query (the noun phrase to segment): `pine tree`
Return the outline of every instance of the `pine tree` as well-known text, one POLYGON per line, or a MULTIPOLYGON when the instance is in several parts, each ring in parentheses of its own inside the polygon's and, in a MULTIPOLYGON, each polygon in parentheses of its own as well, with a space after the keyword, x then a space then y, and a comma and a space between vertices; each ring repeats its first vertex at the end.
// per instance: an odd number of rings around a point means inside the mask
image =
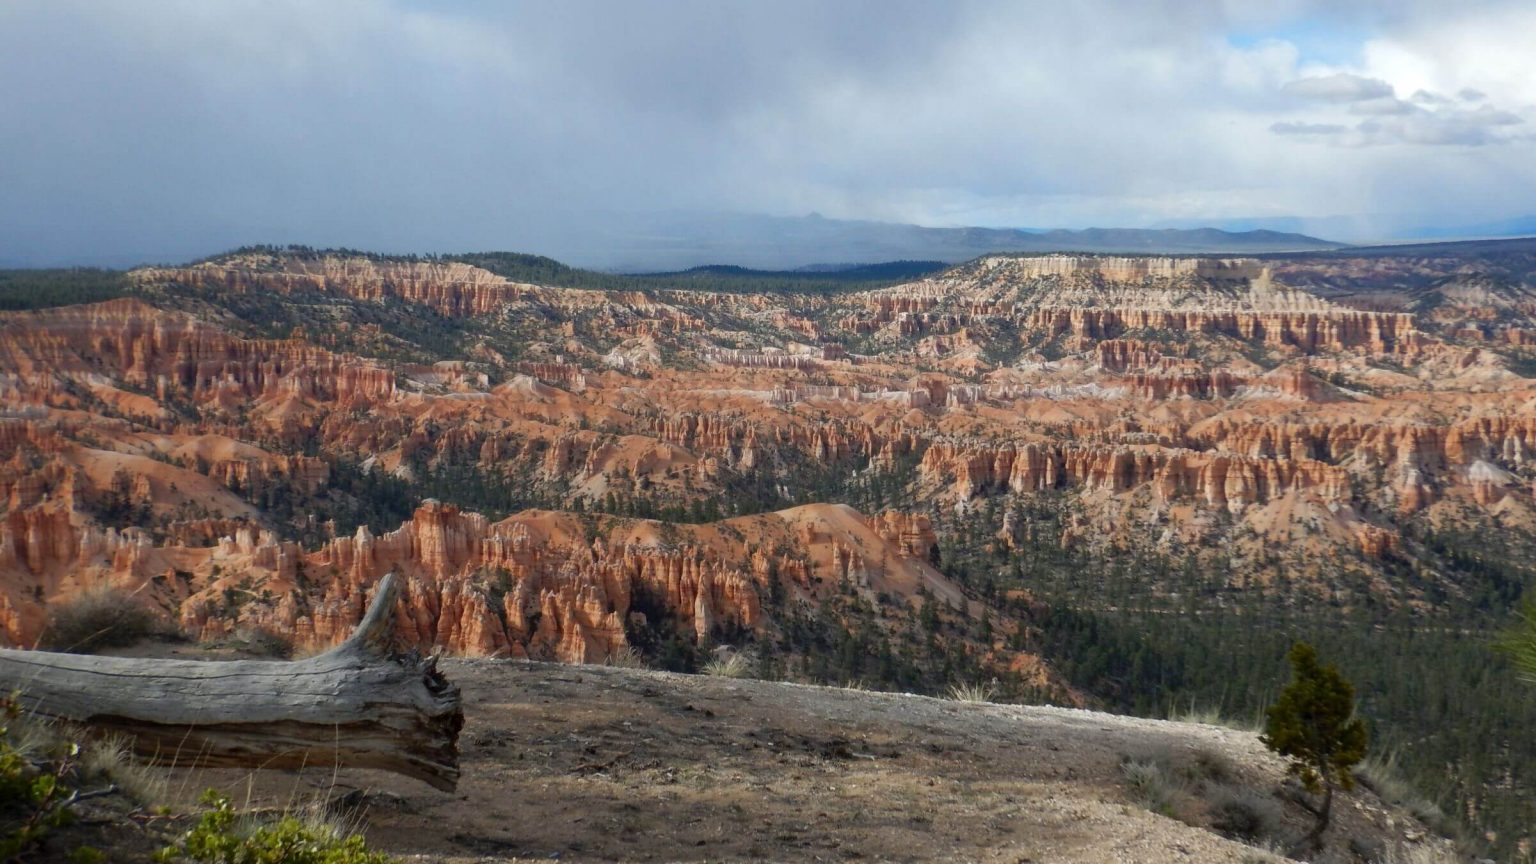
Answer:
POLYGON ((1536 684, 1536 601, 1527 600, 1518 615, 1519 621, 1504 633, 1504 637, 1499 643, 1498 647, 1510 656, 1518 669, 1522 679, 1536 684))
POLYGON ((1292 681, 1268 709, 1266 728, 1261 740, 1269 749, 1289 759, 1288 771, 1297 777, 1308 792, 1323 796, 1320 804, 1301 802, 1316 818, 1316 824, 1300 845, 1300 851, 1322 849, 1322 836, 1330 824, 1334 788, 1350 791, 1354 784, 1351 768, 1365 757, 1368 735, 1362 720, 1354 716, 1354 688, 1333 665, 1320 665, 1314 647, 1304 642, 1297 642, 1288 653, 1293 672, 1292 681))

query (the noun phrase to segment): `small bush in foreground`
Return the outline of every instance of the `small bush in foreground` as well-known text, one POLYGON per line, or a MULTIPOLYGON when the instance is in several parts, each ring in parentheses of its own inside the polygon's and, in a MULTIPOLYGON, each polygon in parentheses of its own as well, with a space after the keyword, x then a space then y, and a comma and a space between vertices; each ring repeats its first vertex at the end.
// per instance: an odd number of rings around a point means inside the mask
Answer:
POLYGON ((52 615, 45 633, 45 646, 53 650, 75 653, 91 653, 106 648, 128 646, 155 633, 157 629, 156 617, 125 592, 101 587, 58 605, 52 615))
POLYGON ((1236 767, 1223 752, 1204 748, 1192 750, 1165 744, 1149 744, 1134 756, 1127 756, 1121 764, 1128 794, 1133 802, 1152 812, 1175 819, 1191 826, 1208 829, 1244 843, 1262 846, 1277 845, 1284 828, 1284 804, 1271 794, 1244 784, 1236 767))
POLYGON ((155 858, 163 864, 186 862, 193 864, 393 864, 394 859, 380 852, 369 850, 362 836, 307 823, 290 814, 268 824, 256 824, 242 817, 226 795, 211 791, 204 795, 203 802, 208 808, 194 827, 175 844, 162 849, 155 858))
POLYGON ((5 725, 0 728, 0 861, 18 860, 35 847, 52 831, 69 823, 74 817, 71 807, 81 796, 68 784, 76 772, 79 746, 51 733, 53 729, 27 729, 33 723, 23 716, 21 706, 15 696, 0 698, 0 715, 5 725))
POLYGON ((1167 816, 1174 816, 1176 801, 1185 794, 1181 784, 1158 763, 1150 761, 1126 761, 1121 766, 1130 795, 1139 805, 1152 812, 1167 816))
POLYGON ((1208 796, 1210 827, 1225 835, 1247 841, 1260 840, 1273 837, 1278 833, 1283 821, 1283 807, 1272 796, 1249 789, 1222 785, 1214 787, 1208 796))

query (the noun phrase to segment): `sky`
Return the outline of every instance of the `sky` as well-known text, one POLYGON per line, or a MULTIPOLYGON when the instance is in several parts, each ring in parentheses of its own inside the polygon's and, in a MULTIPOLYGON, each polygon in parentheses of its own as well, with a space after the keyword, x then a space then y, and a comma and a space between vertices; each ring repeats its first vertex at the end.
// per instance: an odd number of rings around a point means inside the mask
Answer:
POLYGON ((0 0, 0 264, 174 261, 246 243, 275 242, 399 251, 510 249, 582 258, 589 230, 614 214, 669 212, 805 215, 949 226, 1059 228, 1226 224, 1280 219, 1350 240, 1408 236, 1416 227, 1480 225, 1536 212, 1536 2, 1346 2, 1182 0, 1178 2, 964 2, 737 0, 498 2, 491 0, 0 0))

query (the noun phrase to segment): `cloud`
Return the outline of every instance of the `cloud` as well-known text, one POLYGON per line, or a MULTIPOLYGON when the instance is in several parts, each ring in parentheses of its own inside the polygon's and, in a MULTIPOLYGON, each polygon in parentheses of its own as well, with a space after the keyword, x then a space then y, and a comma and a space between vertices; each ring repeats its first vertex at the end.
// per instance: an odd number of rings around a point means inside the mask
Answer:
POLYGON ((1302 78, 1288 82, 1282 88, 1283 92, 1302 99, 1338 103, 1345 103, 1394 97, 1394 88, 1386 81, 1342 72, 1328 75, 1302 78))
POLYGON ((1445 109, 1429 111, 1408 106, 1406 111, 1389 110, 1358 112, 1379 114, 1352 126, 1334 123, 1280 122, 1271 125, 1271 131, 1278 135, 1300 137, 1345 147, 1369 147, 1399 144, 1432 146, 1478 147, 1521 140, 1508 132, 1508 127, 1523 125, 1523 117, 1483 105, 1473 110, 1445 109))
POLYGON ((1298 122, 1275 122, 1270 128, 1272 132, 1280 135, 1303 136, 1332 136, 1346 134, 1350 128, 1341 124, 1312 123, 1298 122))
POLYGON ((1386 97, 1363 100, 1355 102, 1349 105, 1347 110, 1349 114, 1374 116, 1381 115, 1401 115, 1412 114, 1420 109, 1409 103, 1393 97, 1386 97))
POLYGON ((1419 113, 1405 117, 1364 120, 1357 128, 1359 146, 1367 146, 1402 143, 1429 146, 1457 146, 1476 147, 1507 142, 1507 138, 1500 133, 1500 128, 1520 124, 1520 118, 1507 112, 1477 110, 1471 112, 1449 111, 1419 113))
POLYGON ((1320 0, 1035 4, 966 0, 862 0, 741 3, 677 0, 658 7, 621 1, 231 0, 147 0, 129 5, 75 0, 7 0, 0 10, 0 256, 42 261, 176 259, 246 242, 297 242, 409 251, 515 248, 608 267, 603 230, 612 217, 680 210, 804 214, 950 225, 1042 226, 1141 225, 1172 219, 1394 212, 1500 216, 1536 200, 1536 149, 1518 122, 1536 105, 1536 66, 1524 35, 1534 31, 1528 2, 1470 0, 1451 23, 1430 4, 1325 3, 1320 0), (1427 96, 1485 92, 1483 101, 1427 96), (1336 45, 1321 67, 1315 45, 1336 45))
POLYGON ((1282 84, 1278 93, 1312 105, 1276 112, 1287 115, 1271 124, 1270 132, 1290 139, 1356 149, 1393 146, 1477 148, 1513 144, 1529 146, 1534 137, 1521 131, 1529 107, 1514 111, 1507 105, 1529 104, 1536 96, 1527 79, 1536 72, 1536 62, 1528 52, 1520 53, 1509 27, 1536 26, 1536 12, 1497 2, 1489 7, 1470 8, 1454 20, 1438 22, 1426 15, 1406 14, 1400 30, 1376 35, 1363 43, 1360 60, 1344 69, 1317 70, 1282 84), (1407 99, 1396 98, 1396 92, 1412 93, 1407 99))

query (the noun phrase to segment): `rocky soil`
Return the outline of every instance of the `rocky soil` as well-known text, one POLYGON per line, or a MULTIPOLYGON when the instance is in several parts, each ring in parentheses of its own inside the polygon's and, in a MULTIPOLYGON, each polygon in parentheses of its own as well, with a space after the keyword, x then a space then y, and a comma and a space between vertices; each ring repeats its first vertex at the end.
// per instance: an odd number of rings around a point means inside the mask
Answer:
MULTIPOLYGON (((223 786, 257 806, 284 807, 319 794, 352 809, 373 845, 412 861, 561 860, 571 862, 646 861, 772 861, 1203 862, 1280 861, 1272 853, 1148 810, 1129 790, 1123 765, 1127 760, 1193 767, 1228 788, 1252 790, 1279 813, 1269 844, 1300 836, 1306 824, 1299 809, 1276 795, 1284 770, 1252 734, 1219 727, 1129 718, 1079 710, 970 703, 903 695, 595 666, 564 666, 521 661, 449 660, 445 670, 464 690, 467 721, 461 741, 464 773, 458 792, 448 795, 393 776, 316 767, 296 777, 287 773, 176 772, 173 787, 223 786)), ((1340 799, 1325 861, 1379 860, 1392 847, 1435 848, 1422 825, 1361 789, 1340 799)), ((1208 803, 1197 792, 1172 810, 1195 824, 1209 823, 1208 803)))

